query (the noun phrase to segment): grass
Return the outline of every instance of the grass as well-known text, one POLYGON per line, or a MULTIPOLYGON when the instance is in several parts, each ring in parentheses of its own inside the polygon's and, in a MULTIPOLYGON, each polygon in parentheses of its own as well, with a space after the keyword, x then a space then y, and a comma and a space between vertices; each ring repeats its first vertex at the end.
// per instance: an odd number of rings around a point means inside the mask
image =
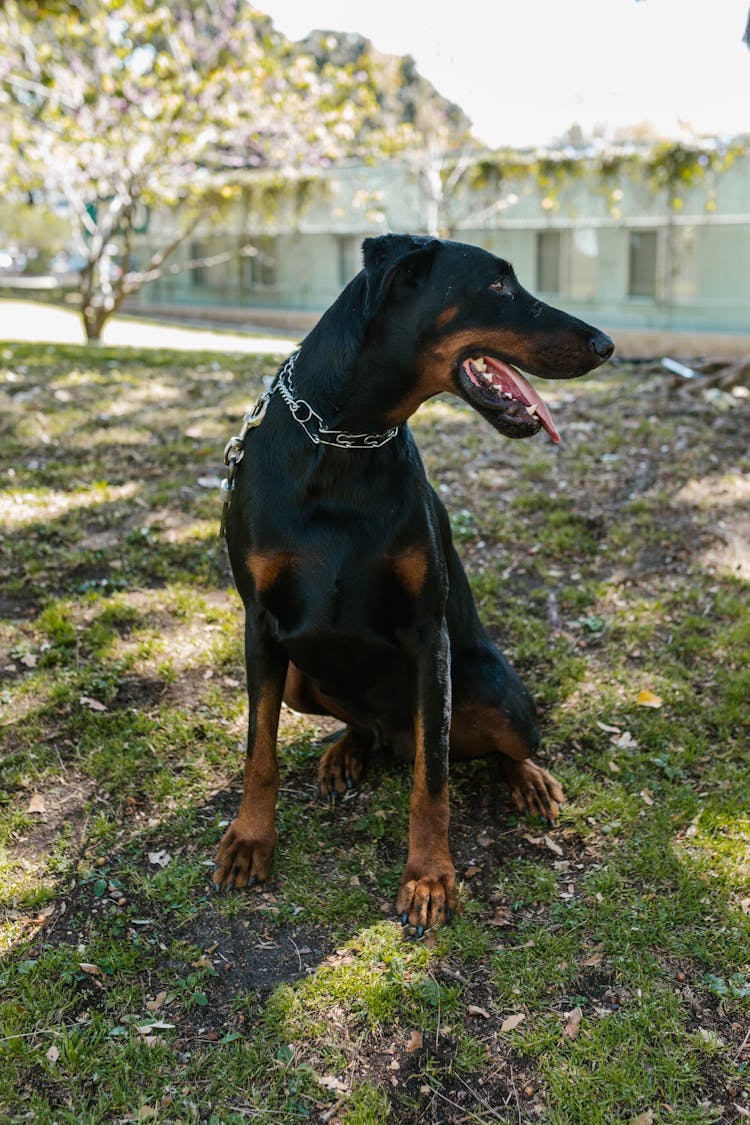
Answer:
POLYGON ((315 798, 318 745, 336 724, 284 711, 281 730, 280 844, 269 885, 226 898, 209 895, 208 873, 218 839, 238 804, 246 715, 240 606, 217 533, 221 449, 278 358, 124 349, 5 345, 0 351, 0 512, 6 532, 0 544, 0 772, 0 1117, 13 1122, 382 1122, 719 1123, 750 1116, 750 675, 747 405, 683 397, 625 367, 548 391, 565 444, 503 441, 457 401, 441 399, 422 409, 413 424, 429 473, 445 499, 483 618, 528 681, 541 707, 544 735, 543 762, 561 779, 569 799, 555 827, 518 817, 506 799, 499 820, 490 817, 487 775, 480 762, 453 770, 452 835, 464 909, 450 926, 418 943, 405 939, 391 912, 405 852, 409 767, 384 760, 333 813, 315 798))

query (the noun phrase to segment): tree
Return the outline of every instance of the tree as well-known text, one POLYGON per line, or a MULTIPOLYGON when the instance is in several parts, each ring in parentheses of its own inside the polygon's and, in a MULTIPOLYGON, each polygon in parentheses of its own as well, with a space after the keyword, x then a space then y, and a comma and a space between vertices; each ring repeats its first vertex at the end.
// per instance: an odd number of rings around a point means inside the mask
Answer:
POLYGON ((431 83, 419 73, 413 56, 388 55, 377 50, 371 41, 357 33, 315 30, 298 47, 313 57, 318 65, 353 68, 374 90, 375 102, 371 112, 361 115, 360 136, 369 150, 369 159, 380 157, 398 157, 407 165, 421 198, 425 230, 434 236, 447 235, 453 231, 455 222, 451 209, 457 186, 476 158, 479 146, 471 134, 471 122, 460 107, 441 96, 431 83))
POLYGON ((47 200, 66 202, 76 248, 86 262, 80 274, 81 311, 87 339, 98 340, 106 320, 147 281, 159 276, 171 254, 209 214, 225 208, 246 178, 263 169, 289 181, 306 168, 335 159, 356 146, 359 119, 373 110, 373 89, 358 79, 353 67, 318 66, 311 57, 293 50, 267 19, 240 0, 79 0, 74 6, 49 4, 42 19, 30 5, 10 0, 0 10, 0 180, 6 192, 39 190, 47 200), (133 238, 153 206, 172 210, 172 226, 141 269, 134 266, 133 238))

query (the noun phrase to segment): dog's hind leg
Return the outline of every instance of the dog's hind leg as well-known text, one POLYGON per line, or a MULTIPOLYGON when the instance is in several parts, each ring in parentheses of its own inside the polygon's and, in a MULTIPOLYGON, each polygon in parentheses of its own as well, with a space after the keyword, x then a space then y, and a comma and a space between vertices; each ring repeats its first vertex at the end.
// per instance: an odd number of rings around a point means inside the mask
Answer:
POLYGON ((532 700, 522 683, 503 655, 491 644, 473 653, 461 652, 454 664, 454 701, 450 740, 451 758, 456 759, 487 758, 489 772, 490 801, 496 810, 499 805, 498 783, 502 778, 508 786, 513 803, 519 811, 540 816, 552 821, 557 820, 564 797, 561 786, 549 772, 534 762, 532 755, 538 748, 539 738, 532 700))
POLYGON ((373 748, 373 733, 353 723, 350 717, 320 693, 312 680, 291 662, 287 672, 283 701, 292 709, 304 714, 330 715, 347 723, 347 729, 335 739, 322 756, 318 770, 318 782, 321 796, 331 803, 343 796, 358 783, 362 776, 367 758, 373 748))
POLYGON ((515 761, 501 753, 488 755, 487 762, 490 778, 491 806, 495 815, 499 813, 499 799, 498 782, 502 778, 508 786, 513 803, 519 812, 538 816, 553 822, 559 817, 560 806, 564 801, 564 794, 560 785, 553 775, 529 758, 522 761, 515 761))
POLYGON ((293 710, 303 714, 329 715, 331 713, 327 705, 317 692, 312 680, 300 670, 297 666, 290 662, 287 670, 283 698, 284 703, 293 710))
POLYGON ((349 726, 344 733, 327 749, 320 761, 318 769, 318 782, 321 796, 332 803, 357 785, 364 771, 366 761, 372 748, 372 735, 367 731, 349 726))

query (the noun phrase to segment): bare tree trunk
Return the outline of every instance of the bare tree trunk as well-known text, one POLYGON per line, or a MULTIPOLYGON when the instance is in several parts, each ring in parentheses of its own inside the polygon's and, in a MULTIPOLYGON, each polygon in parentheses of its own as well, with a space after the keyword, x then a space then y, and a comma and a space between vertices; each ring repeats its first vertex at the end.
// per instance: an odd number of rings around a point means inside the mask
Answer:
POLYGON ((102 306, 97 306, 87 303, 82 308, 82 319, 87 343, 96 343, 100 342, 102 330, 110 314, 110 310, 102 306))

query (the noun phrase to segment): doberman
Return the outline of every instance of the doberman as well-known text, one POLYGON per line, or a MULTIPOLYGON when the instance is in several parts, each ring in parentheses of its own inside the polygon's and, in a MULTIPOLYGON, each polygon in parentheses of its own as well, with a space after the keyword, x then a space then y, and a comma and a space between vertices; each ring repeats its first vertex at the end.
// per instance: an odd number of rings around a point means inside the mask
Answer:
POLYGON ((334 716, 346 724, 345 734, 325 752, 318 771, 321 793, 333 799, 357 782, 369 753, 385 744, 409 753, 414 762, 407 859, 396 903, 397 915, 418 934, 449 919, 456 906, 455 872, 449 849, 448 761, 496 754, 516 805, 554 820, 564 795, 554 777, 530 759, 539 742, 534 705, 527 689, 481 625, 467 579, 453 545, 447 513, 428 481, 407 420, 429 397, 448 391, 465 400, 501 434, 517 439, 543 431, 560 441, 549 409, 517 367, 535 376, 565 380, 586 374, 613 354, 614 343, 605 333, 533 297, 519 283, 510 264, 481 248, 422 236, 386 235, 363 241, 363 268, 318 322, 245 421, 252 428, 237 442, 226 536, 235 581, 244 602, 249 723, 243 794, 238 815, 220 841, 213 878, 215 890, 239 888, 267 879, 277 838, 275 811, 279 780, 275 743, 282 699, 296 711, 334 716))

